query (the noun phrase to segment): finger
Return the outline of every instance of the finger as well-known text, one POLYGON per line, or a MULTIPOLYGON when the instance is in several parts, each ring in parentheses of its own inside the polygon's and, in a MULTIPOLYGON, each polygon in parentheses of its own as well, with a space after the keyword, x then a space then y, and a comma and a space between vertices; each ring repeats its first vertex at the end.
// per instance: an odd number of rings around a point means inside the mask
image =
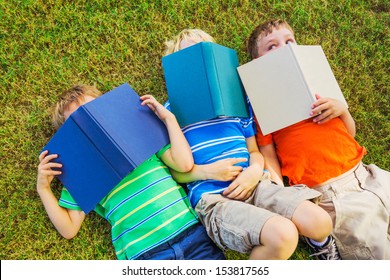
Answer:
POLYGON ((153 98, 153 96, 149 94, 144 94, 146 95, 140 96, 141 101, 142 100, 144 100, 153 98))
POLYGON ((314 117, 319 115, 323 112, 322 111, 320 107, 317 107, 311 111, 310 114, 310 115, 314 117))
POLYGON ((42 152, 41 153, 39 156, 39 161, 43 161, 41 160, 47 155, 49 151, 47 150, 46 150, 42 152))
POLYGON ((151 111, 152 110, 154 112, 156 111, 156 107, 154 103, 150 100, 145 100, 145 101, 140 104, 143 105, 147 105, 151 111))
POLYGON ((328 109, 328 110, 321 111, 323 112, 317 116, 313 119, 314 122, 318 122, 322 121, 327 118, 331 115, 332 115, 332 110, 328 109))
POLYGON ((249 161, 248 160, 247 158, 231 158, 230 160, 233 166, 234 165, 238 163, 245 162, 249 161))
POLYGON ((46 164, 42 167, 48 167, 46 168, 44 169, 55 168, 62 168, 62 164, 58 163, 50 162, 46 164))
POLYGON ((239 200, 241 196, 242 191, 243 193, 243 189, 240 185, 236 187, 231 193, 226 196, 231 199, 239 200))
POLYGON ((62 171, 54 170, 42 170, 42 172, 41 173, 46 176, 52 176, 61 175, 62 173, 62 171))
POLYGON ((231 174, 231 176, 234 178, 231 180, 235 179, 241 174, 242 170, 235 170, 237 171, 233 171, 231 174))
POLYGON ((40 164, 45 164, 56 158, 58 158, 58 154, 51 154, 46 156, 41 160, 40 164))
POLYGON ((243 168, 242 166, 235 166, 235 165, 231 167, 231 172, 235 173, 237 175, 242 172, 243 168))
POLYGON ((330 103, 323 99, 320 99, 324 102, 322 102, 315 107, 311 112, 311 115, 314 116, 318 115, 322 113, 330 108, 330 103))
POLYGON ((250 196, 252 192, 249 191, 244 189, 245 190, 242 190, 240 194, 235 197, 236 200, 241 200, 243 201, 250 197, 250 196))
MULTIPOLYGON (((236 189, 232 190, 226 194, 224 193, 223 193, 226 197, 230 198, 234 198, 235 197, 237 192, 236 193, 236 189)), ((237 188, 239 187, 238 185, 237 188)))
POLYGON ((319 124, 323 124, 323 123, 327 122, 333 118, 333 114, 330 114, 330 115, 325 118, 324 118, 317 122, 319 124))
POLYGON ((145 105, 151 103, 151 100, 149 98, 145 98, 145 100, 144 98, 141 104, 141 105, 145 105))
POLYGON ((315 108, 316 108, 329 102, 329 99, 327 98, 322 98, 321 96, 321 98, 315 101, 312 105, 312 109, 315 108))
POLYGON ((233 181, 227 188, 223 193, 223 195, 227 196, 235 190, 239 185, 239 183, 235 181, 233 181))

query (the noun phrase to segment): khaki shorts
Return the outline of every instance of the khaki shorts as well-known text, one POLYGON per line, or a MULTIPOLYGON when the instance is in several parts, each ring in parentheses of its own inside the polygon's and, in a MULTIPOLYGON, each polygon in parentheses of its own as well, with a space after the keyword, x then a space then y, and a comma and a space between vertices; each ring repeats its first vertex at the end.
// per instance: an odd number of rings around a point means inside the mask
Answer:
POLYGON ((201 221, 205 226, 207 232, 212 240, 222 248, 226 249, 228 248, 243 253, 249 253, 254 246, 260 245, 260 234, 264 224, 270 218, 277 215, 283 216, 291 220, 293 214, 298 205, 307 200, 319 199, 320 193, 305 186, 301 185, 290 187, 279 186, 266 179, 260 183, 250 198, 246 202, 229 199, 219 194, 203 194, 195 209, 201 221))
POLYGON ((390 172, 381 169, 375 165, 365 165, 361 163, 354 168, 342 175, 314 188, 323 194, 319 205, 323 208, 331 215, 334 226, 333 234, 341 257, 345 259, 390 259, 390 172))

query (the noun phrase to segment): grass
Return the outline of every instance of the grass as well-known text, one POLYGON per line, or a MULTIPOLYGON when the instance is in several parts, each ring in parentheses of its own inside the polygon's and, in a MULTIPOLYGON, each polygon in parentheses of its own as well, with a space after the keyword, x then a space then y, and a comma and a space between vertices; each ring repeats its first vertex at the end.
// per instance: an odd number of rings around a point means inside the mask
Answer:
MULTIPOLYGON (((357 140, 368 149, 364 162, 375 163, 385 169, 390 170, 389 73, 389 4, 385 1, 335 0, 257 1, 251 0, 205 1, 155 1, 111 1, 107 0, 87 1, 54 1, 10 0, 0 2, 0 171, 0 259, 116 259, 110 240, 110 230, 105 221, 94 214, 89 215, 77 237, 69 241, 61 238, 48 219, 37 193, 35 184, 39 152, 54 132, 50 125, 48 108, 52 105, 61 91, 73 84, 81 82, 95 85, 104 92, 127 81, 140 94, 153 93, 162 103, 166 98, 166 94, 161 64, 164 42, 184 28, 201 28, 215 37, 218 43, 236 49, 241 63, 246 63, 249 59, 245 52, 245 41, 253 28, 263 20, 277 17, 287 19, 293 27, 300 44, 318 44, 322 45, 348 102, 357 127, 357 140)), ((308 259, 306 248, 299 248, 292 259, 308 259)), ((228 252, 229 259, 243 259, 246 255, 228 252)), ((60 186, 58 182, 53 186, 55 194, 59 196, 60 186)))

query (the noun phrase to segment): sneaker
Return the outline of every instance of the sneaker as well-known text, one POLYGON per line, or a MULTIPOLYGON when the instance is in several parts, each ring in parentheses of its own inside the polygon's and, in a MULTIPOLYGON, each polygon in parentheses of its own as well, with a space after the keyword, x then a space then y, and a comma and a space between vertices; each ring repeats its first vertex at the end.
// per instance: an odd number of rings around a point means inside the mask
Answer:
POLYGON ((309 238, 303 236, 304 241, 308 244, 313 254, 310 255, 310 257, 314 257, 318 260, 341 260, 341 258, 338 252, 338 250, 336 246, 335 241, 332 236, 328 236, 328 241, 322 246, 320 247, 313 244, 312 243, 309 238))

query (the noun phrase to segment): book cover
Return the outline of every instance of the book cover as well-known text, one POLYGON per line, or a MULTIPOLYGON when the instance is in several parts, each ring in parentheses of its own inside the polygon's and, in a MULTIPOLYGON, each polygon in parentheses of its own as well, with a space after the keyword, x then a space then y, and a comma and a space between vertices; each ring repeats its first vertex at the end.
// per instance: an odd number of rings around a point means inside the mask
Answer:
POLYGON ((307 46, 301 45, 289 44, 284 47, 278 49, 268 54, 243 65, 238 67, 238 72, 250 101, 260 126, 263 134, 268 134, 306 119, 311 118, 310 114, 312 105, 316 100, 314 95, 318 93, 321 97, 329 97, 337 99, 348 105, 335 78, 330 66, 321 46, 307 46))
POLYGON ((140 164, 169 143, 168 133, 165 126, 157 116, 146 106, 142 106, 138 94, 126 83, 81 106, 74 112, 70 116, 50 140, 43 150, 49 150, 49 153, 60 155, 55 161, 63 164, 62 173, 59 178, 62 183, 69 191, 80 207, 87 213, 93 209, 100 200, 128 174, 140 164))
POLYGON ((162 58, 162 63, 168 96, 171 106, 171 110, 175 115, 181 127, 194 123, 210 119, 221 116, 229 116, 248 117, 248 112, 245 92, 237 72, 238 58, 235 50, 210 42, 202 42, 166 56, 162 58))

